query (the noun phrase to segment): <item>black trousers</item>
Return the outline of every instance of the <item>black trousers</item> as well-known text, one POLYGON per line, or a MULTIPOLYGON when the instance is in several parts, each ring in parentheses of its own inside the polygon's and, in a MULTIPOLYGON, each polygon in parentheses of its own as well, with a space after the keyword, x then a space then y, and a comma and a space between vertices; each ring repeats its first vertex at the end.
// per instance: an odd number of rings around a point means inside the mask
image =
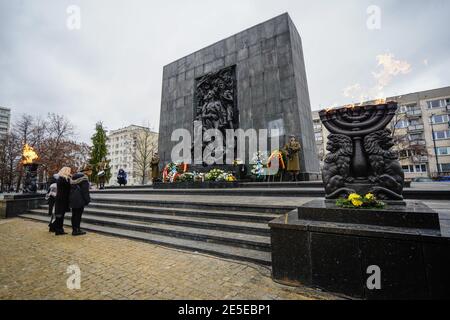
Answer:
POLYGON ((83 212, 84 212, 84 208, 72 208, 72 218, 71 216, 72 229, 76 230, 79 229, 80 229, 81 220, 83 212))
POLYGON ((51 216, 50 223, 50 224, 52 223, 54 218, 53 214, 54 204, 55 206, 55 201, 56 201, 54 197, 49 197, 48 202, 48 215, 51 216))

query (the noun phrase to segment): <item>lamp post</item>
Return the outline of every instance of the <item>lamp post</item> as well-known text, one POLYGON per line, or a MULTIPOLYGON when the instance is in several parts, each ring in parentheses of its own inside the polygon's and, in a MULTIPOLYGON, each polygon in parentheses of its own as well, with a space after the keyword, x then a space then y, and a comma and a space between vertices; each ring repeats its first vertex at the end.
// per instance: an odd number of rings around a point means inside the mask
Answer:
POLYGON ((434 128, 433 124, 434 126, 433 119, 434 115, 433 113, 430 117, 430 123, 432 131, 432 135, 434 148, 435 157, 437 169, 438 175, 439 178, 441 174, 441 171, 438 156, 438 152, 436 144, 435 133, 434 128))

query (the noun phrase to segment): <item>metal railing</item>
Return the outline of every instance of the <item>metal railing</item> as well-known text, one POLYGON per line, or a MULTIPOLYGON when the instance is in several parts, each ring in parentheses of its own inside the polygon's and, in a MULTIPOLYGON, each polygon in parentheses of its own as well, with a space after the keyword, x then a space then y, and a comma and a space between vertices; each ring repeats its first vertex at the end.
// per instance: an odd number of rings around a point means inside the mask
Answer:
POLYGON ((424 131, 424 126, 423 124, 419 124, 417 125, 412 125, 408 126, 408 131, 412 132, 413 131, 424 131))
POLYGON ((406 115, 409 117, 420 117, 422 115, 422 111, 419 109, 415 110, 411 110, 406 112, 406 115))

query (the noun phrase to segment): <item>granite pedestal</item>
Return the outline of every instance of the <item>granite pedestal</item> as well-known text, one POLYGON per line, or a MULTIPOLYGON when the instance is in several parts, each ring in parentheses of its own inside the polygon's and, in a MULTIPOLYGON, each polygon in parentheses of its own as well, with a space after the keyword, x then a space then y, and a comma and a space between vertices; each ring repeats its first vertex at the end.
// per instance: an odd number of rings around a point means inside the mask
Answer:
POLYGON ((337 207, 333 201, 314 200, 285 215, 270 222, 272 249, 272 274, 275 281, 288 285, 305 285, 323 288, 328 291, 339 293, 352 297, 367 299, 438 299, 450 297, 450 239, 441 232, 438 214, 421 202, 407 201, 405 205, 390 204, 386 208, 373 210, 359 209, 345 209, 337 207), (381 289, 368 289, 367 280, 373 274, 367 269, 371 266, 379 266, 381 273, 381 289))
POLYGON ((0 200, 0 219, 15 217, 26 212, 31 209, 36 209, 45 202, 45 194, 35 193, 30 193, 28 194, 10 194, 4 195, 3 199, 0 200))

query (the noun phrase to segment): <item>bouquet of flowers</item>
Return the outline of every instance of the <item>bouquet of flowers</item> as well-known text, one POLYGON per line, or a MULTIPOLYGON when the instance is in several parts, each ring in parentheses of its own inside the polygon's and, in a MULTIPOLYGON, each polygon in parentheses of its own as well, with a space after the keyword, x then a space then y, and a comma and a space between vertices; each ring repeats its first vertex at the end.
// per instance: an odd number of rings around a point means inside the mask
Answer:
POLYGON ((265 152, 262 152, 258 151, 256 153, 252 159, 252 163, 254 163, 250 172, 258 178, 261 178, 265 173, 265 169, 267 166, 267 156, 265 152))
POLYGON ((236 181, 236 177, 231 173, 227 172, 225 172, 221 174, 216 178, 216 181, 220 181, 231 182, 236 181))
POLYGON ((194 174, 193 181, 196 182, 201 182, 205 181, 205 175, 204 173, 200 173, 194 172, 194 174))
POLYGON ((173 182, 180 181, 180 178, 182 174, 187 172, 188 168, 188 165, 184 163, 178 163, 170 162, 164 167, 163 172, 163 182, 173 182))
POLYGON ((342 198, 337 200, 336 205, 343 208, 364 208, 368 209, 379 208, 385 208, 385 203, 376 199, 376 197, 371 193, 369 193, 364 196, 355 193, 351 193, 347 198, 342 198))
POLYGON ((186 172, 182 174, 181 174, 179 178, 179 181, 186 182, 190 182, 194 181, 195 174, 191 172, 186 172))
POLYGON ((268 159, 267 163, 267 167, 270 168, 271 166, 273 161, 278 161, 279 169, 284 170, 286 169, 286 157, 284 153, 280 150, 276 150, 272 152, 268 159))
POLYGON ((205 178, 206 181, 216 181, 218 177, 224 173, 224 171, 220 169, 213 169, 206 173, 205 178))

